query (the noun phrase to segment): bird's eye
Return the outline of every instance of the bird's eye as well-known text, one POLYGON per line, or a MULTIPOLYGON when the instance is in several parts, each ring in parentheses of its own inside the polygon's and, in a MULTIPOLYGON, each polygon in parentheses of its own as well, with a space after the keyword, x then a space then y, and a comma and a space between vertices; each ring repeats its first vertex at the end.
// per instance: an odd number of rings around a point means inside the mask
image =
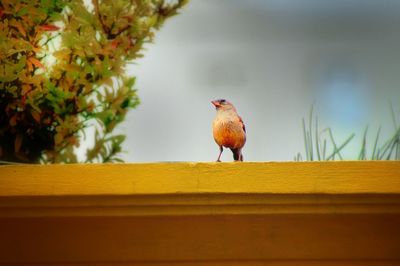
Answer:
POLYGON ((221 103, 225 103, 227 101, 225 99, 221 99, 220 102, 221 103))

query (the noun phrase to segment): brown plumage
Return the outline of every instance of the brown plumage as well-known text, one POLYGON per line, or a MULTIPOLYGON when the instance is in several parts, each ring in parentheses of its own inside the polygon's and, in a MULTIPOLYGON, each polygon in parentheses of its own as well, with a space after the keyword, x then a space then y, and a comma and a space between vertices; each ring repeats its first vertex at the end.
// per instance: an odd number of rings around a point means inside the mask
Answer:
POLYGON ((215 118, 213 122, 213 134, 215 142, 219 145, 220 151, 217 162, 220 162, 220 158, 223 151, 223 147, 230 148, 233 153, 234 161, 243 161, 243 157, 241 151, 246 141, 246 133, 245 126, 241 118, 238 114, 234 106, 229 102, 223 99, 222 99, 212 101, 212 103, 216 108, 217 113, 215 118))

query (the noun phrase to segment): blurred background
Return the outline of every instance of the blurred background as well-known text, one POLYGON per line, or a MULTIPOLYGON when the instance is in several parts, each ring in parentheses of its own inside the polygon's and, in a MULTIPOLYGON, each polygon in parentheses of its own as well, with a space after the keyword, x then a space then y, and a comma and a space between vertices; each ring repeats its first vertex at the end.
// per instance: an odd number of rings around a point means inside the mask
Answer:
MULTIPOLYGON (((390 100, 399 115, 400 95, 400 1, 396 0, 238 0, 192 0, 180 14, 168 21, 156 35, 155 44, 148 44, 142 60, 128 68, 130 74, 137 76, 137 89, 142 103, 137 109, 130 111, 124 124, 118 129, 127 136, 122 157, 127 162, 184 161, 215 161, 219 150, 212 137, 211 124, 216 112, 210 101, 217 98, 226 98, 236 106, 246 125, 248 138, 243 152, 245 161, 292 161, 295 154, 304 150, 302 119, 307 117, 313 103, 322 129, 331 126, 337 142, 343 142, 353 131, 356 135, 345 151, 346 158, 355 158, 359 151, 364 129, 369 124, 369 139, 374 139, 378 126, 382 126, 382 141, 394 132, 390 106, 390 100)), ((232 161, 232 153, 226 149, 222 161, 232 161)))

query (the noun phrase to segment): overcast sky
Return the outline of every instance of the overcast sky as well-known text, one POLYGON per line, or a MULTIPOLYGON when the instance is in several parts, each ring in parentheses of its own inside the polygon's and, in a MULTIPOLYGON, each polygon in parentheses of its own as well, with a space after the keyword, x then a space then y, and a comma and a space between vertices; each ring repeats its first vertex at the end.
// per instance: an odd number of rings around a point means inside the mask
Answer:
MULTIPOLYGON (((128 136, 124 146, 125 152, 122 157, 129 162, 180 161, 215 161, 219 150, 212 137, 211 124, 216 112, 209 101, 218 98, 226 98, 236 106, 246 125, 248 137, 243 153, 246 161, 292 161, 295 154, 304 150, 301 119, 307 115, 312 103, 316 104, 321 127, 331 126, 339 143, 354 131, 357 135, 347 153, 349 159, 358 152, 363 128, 368 124, 374 134, 380 123, 384 129, 384 136, 393 131, 388 100, 391 99, 398 112, 400 101, 400 37, 400 1, 344 0, 327 1, 313 0, 260 0, 256 1, 210 0, 193 0, 177 16, 169 20, 156 35, 155 43, 148 45, 143 58, 129 69, 129 73, 137 77, 137 88, 142 104, 136 109, 131 111, 119 130, 128 136)), ((225 162, 233 160, 230 151, 226 150, 222 158, 225 162)))

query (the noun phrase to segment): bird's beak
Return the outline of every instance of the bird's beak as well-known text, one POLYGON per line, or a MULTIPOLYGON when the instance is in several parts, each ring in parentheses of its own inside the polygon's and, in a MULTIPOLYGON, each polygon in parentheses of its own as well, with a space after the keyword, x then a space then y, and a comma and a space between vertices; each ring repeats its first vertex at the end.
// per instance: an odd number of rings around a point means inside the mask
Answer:
POLYGON ((210 102, 217 108, 221 106, 219 102, 215 100, 210 102))

